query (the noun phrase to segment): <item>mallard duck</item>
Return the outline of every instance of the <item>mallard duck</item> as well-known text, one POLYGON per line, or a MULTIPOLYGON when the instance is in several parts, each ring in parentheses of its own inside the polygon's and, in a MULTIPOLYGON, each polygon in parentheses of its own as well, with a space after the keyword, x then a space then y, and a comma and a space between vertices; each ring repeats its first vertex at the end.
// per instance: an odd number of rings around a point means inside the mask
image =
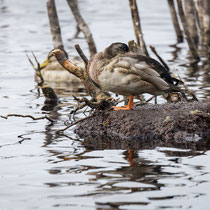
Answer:
POLYGON ((180 89, 173 83, 173 79, 168 72, 159 62, 154 59, 138 53, 129 52, 129 49, 127 45, 123 43, 113 43, 107 48, 102 52, 95 54, 90 60, 88 64, 88 71, 89 75, 93 81, 97 83, 103 91, 107 92, 108 91, 125 96, 129 96, 129 101, 127 106, 121 107, 114 107, 115 110, 128 110, 132 109, 133 105, 133 97, 144 93, 148 93, 156 96, 158 95, 162 95, 168 92, 180 92, 180 89))
MULTIPOLYGON (((61 82, 65 82, 75 84, 79 84, 81 83, 80 79, 75 76, 64 69, 57 61, 54 55, 51 52, 54 50, 50 51, 46 60, 41 64, 40 63, 41 74, 44 80, 44 81, 51 82, 57 82, 55 83, 61 82)), ((82 65, 81 62, 75 61, 75 64, 80 65, 82 65)), ((35 78, 38 82, 39 79, 36 75, 35 78)), ((65 53, 67 58, 68 58, 68 54, 63 50, 65 53)))

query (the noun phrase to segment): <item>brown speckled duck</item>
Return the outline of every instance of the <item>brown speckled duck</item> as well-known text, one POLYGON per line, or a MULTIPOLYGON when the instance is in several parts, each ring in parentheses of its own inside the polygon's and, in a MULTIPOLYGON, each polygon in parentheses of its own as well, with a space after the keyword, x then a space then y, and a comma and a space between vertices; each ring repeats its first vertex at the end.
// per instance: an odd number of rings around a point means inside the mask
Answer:
POLYGON ((107 48, 102 52, 95 54, 90 60, 88 66, 88 71, 91 79, 99 85, 104 92, 108 91, 125 96, 129 96, 129 102, 127 106, 121 107, 114 107, 115 110, 130 110, 133 106, 133 97, 144 93, 148 93, 156 96, 158 95, 162 95, 168 92, 180 92, 180 90, 177 86, 173 84, 173 79, 170 75, 168 71, 156 60, 138 53, 129 52, 129 49, 127 45, 123 43, 113 43, 107 48))
MULTIPOLYGON (((47 58, 40 66, 42 76, 44 80, 44 81, 51 82, 57 82, 55 83, 64 82, 74 84, 79 84, 81 83, 80 79, 75 76, 64 69, 57 61, 57 60, 53 54, 51 52, 53 51, 50 51, 47 58)), ((63 50, 66 55, 67 59, 68 58, 68 54, 63 50)), ((77 63, 74 64, 80 65, 82 64, 77 62, 77 63)), ((35 79, 38 80, 38 78, 36 75, 35 79)))

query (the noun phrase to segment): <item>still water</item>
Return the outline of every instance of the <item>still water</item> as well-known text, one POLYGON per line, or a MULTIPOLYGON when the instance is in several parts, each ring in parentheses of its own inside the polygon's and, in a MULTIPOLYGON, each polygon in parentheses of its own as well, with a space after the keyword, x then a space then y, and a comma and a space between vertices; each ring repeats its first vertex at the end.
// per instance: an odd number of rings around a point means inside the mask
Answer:
MULTIPOLYGON (((5 115, 9 113, 28 114, 37 117, 47 115, 56 121, 52 127, 47 120, 34 121, 27 118, 16 118, 12 117, 7 120, 0 118, 0 209, 4 210, 53 209, 83 209, 87 210, 98 209, 183 209, 204 210, 209 209, 210 189, 210 151, 194 151, 185 149, 159 147, 153 150, 135 150, 133 158, 130 158, 127 150, 108 148, 103 150, 95 148, 86 148, 83 144, 83 140, 74 134, 74 128, 69 129, 62 137, 55 134, 56 130, 64 127, 69 118, 69 113, 75 105, 72 94, 84 95, 84 92, 75 92, 75 87, 61 87, 57 90, 60 97, 60 104, 51 111, 44 111, 44 96, 39 96, 34 79, 34 72, 27 59, 25 53, 33 50, 41 62, 52 48, 52 44, 45 4, 43 0, 30 1, 26 0, 0 0, 0 115, 5 115)), ((166 0, 144 0, 139 2, 139 7, 145 40, 148 45, 154 45, 159 53, 173 69, 178 68, 179 73, 191 89, 195 90, 198 97, 203 98, 210 96, 209 73, 200 63, 195 67, 189 66, 187 48, 186 43, 177 44, 166 0)), ((126 42, 134 38, 133 28, 129 10, 128 1, 112 0, 103 1, 81 0, 80 5, 82 14, 89 25, 99 51, 111 43, 117 41, 126 42)), ((73 46, 78 42, 88 56, 87 46, 81 34, 78 39, 72 39, 75 33, 76 25, 66 1, 58 0, 57 5, 65 47, 71 57, 78 56, 73 46)), ((85 117, 81 113, 78 118, 85 117)))

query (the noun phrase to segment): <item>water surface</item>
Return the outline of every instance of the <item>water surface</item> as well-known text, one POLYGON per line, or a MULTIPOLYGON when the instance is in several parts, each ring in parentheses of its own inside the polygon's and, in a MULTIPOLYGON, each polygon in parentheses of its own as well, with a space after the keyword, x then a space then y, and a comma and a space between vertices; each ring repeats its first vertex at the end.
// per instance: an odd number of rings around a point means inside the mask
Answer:
MULTIPOLYGON (((0 116, 10 113, 29 114, 37 117, 47 115, 56 121, 52 127, 47 120, 34 121, 27 118, 16 118, 12 117, 7 120, 0 118, 0 209, 19 209, 23 210, 34 209, 154 209, 208 209, 210 196, 210 168, 209 164, 210 156, 209 151, 195 151, 186 149, 168 148, 157 148, 153 150, 137 150, 133 151, 118 149, 113 149, 106 145, 100 150, 94 147, 86 148, 80 138, 74 134, 73 128, 69 129, 63 136, 54 134, 56 130, 64 127, 69 118, 69 113, 75 105, 72 94, 84 94, 84 92, 75 93, 75 87, 59 88, 60 104, 51 111, 47 111, 43 109, 45 98, 39 95, 34 78, 34 73, 24 53, 33 50, 40 61, 44 60, 47 54, 52 48, 52 44, 45 5, 46 1, 40 0, 32 1, 0 0, 0 7, 0 102, 0 116)), ((145 40, 148 45, 154 45, 159 53, 168 63, 173 68, 177 68, 182 77, 190 87, 195 90, 198 97, 203 98, 210 96, 209 73, 200 63, 195 67, 189 65, 187 47, 186 43, 177 44, 174 30, 171 21, 167 2, 163 0, 145 0, 139 2, 139 7, 145 40)), ((112 0, 105 1, 81 0, 80 5, 82 14, 89 25, 99 51, 111 43, 117 41, 126 42, 135 38, 128 5, 128 1, 112 0)), ((64 43, 68 52, 71 57, 78 56, 73 46, 78 42, 88 56, 87 46, 81 34, 78 39, 72 39, 75 32, 76 25, 72 15, 65 1, 56 1, 61 25, 64 43)), ((81 112, 77 118, 85 117, 81 112)))

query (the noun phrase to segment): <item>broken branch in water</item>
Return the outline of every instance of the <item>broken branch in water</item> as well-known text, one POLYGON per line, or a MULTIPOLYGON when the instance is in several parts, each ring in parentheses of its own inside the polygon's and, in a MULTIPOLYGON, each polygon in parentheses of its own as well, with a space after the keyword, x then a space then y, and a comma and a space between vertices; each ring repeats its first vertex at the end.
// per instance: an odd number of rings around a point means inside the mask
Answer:
POLYGON ((196 48, 194 44, 191 36, 189 30, 185 14, 183 8, 182 4, 182 0, 177 0, 177 2, 179 14, 182 24, 186 38, 190 51, 191 54, 193 58, 197 61, 201 60, 200 59, 199 55, 196 48))
POLYGON ((31 52, 35 60, 37 65, 37 69, 40 70, 40 64, 37 59, 34 53, 33 52, 32 50, 31 52))
POLYGON ((83 33, 87 42, 89 49, 89 51, 91 56, 95 54, 97 52, 95 42, 94 42, 92 34, 87 24, 83 18, 82 17, 79 11, 78 4, 77 0, 67 0, 67 2, 69 6, 70 7, 76 21, 79 28, 83 33))
POLYGON ((63 41, 62 40, 61 31, 59 23, 59 21, 56 9, 55 1, 53 0, 48 0, 47 3, 47 8, 49 20, 51 32, 52 35, 54 48, 60 48, 64 49, 63 41))
POLYGON ((27 53, 26 54, 27 57, 30 63, 34 69, 36 73, 36 74, 40 79, 41 80, 38 85, 42 85, 44 83, 44 79, 41 73, 40 63, 38 61, 34 53, 32 52, 34 51, 31 52, 36 62, 37 66, 35 66, 31 59, 29 57, 27 53))
POLYGON ((37 118, 31 115, 27 115, 15 114, 8 114, 4 116, 2 115, 0 115, 1 118, 8 119, 8 117, 13 117, 11 116, 15 117, 30 118, 34 120, 39 120, 46 119, 51 122, 52 125, 54 122, 53 120, 46 116, 38 117, 37 118))
POLYGON ((193 0, 189 1, 190 0, 185 0, 184 2, 184 6, 186 15, 186 19, 189 29, 190 34, 192 38, 194 44, 197 46, 199 41, 198 30, 196 20, 196 12, 194 2, 193 0))
POLYGON ((183 41, 183 37, 182 32, 180 28, 180 27, 177 15, 174 3, 174 0, 168 0, 169 7, 172 19, 176 34, 177 38, 178 43, 179 42, 182 42, 183 41))
POLYGON ((141 27, 140 18, 138 9, 137 5, 136 0, 129 0, 130 7, 133 23, 135 33, 138 45, 139 45, 142 51, 143 52, 144 52, 146 56, 149 56, 149 54, 147 50, 145 42, 143 38, 143 35, 141 27))
POLYGON ((26 55, 28 59, 28 60, 32 66, 35 71, 38 69, 36 67, 32 61, 29 57, 27 53, 26 54, 26 55))

